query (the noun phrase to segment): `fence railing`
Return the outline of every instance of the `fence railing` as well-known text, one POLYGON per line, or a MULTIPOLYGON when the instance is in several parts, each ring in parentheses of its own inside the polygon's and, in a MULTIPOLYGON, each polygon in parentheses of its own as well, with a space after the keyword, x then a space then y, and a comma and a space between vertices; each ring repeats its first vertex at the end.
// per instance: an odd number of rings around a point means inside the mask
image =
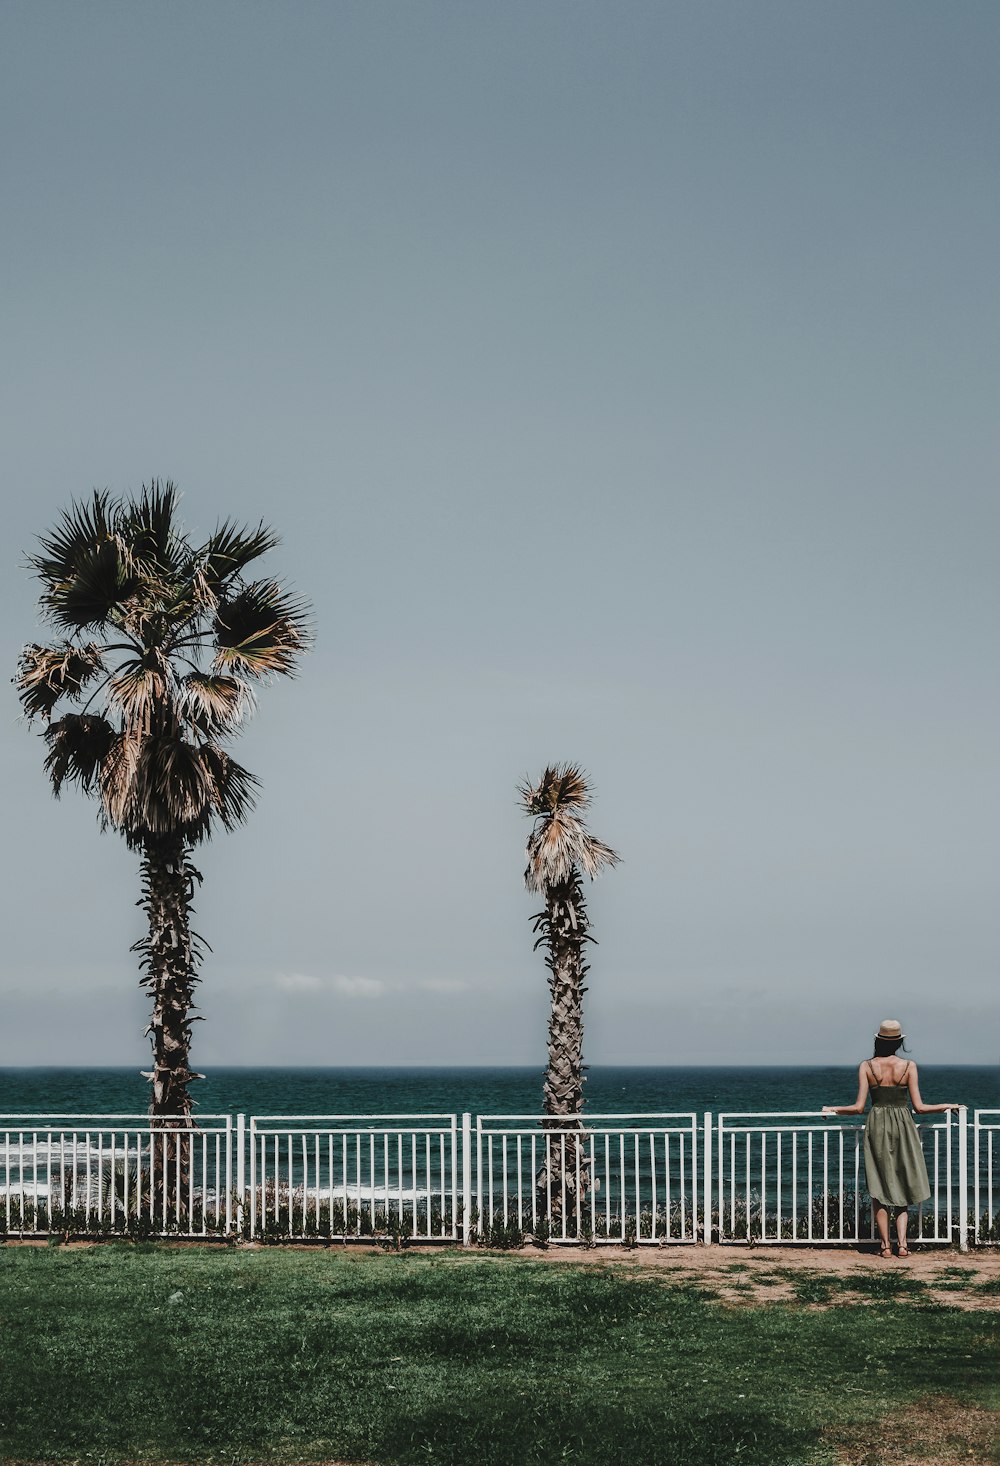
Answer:
MULTIPOLYGON (((722 1113, 717 1116, 717 1188, 712 1211, 719 1241, 794 1244, 854 1243, 875 1238, 873 1212, 863 1182, 863 1122, 852 1117, 825 1117, 815 1111, 792 1112, 722 1113)), ((966 1243, 968 1224, 968 1167, 966 1111, 917 1122, 932 1192, 929 1200, 917 1207, 912 1240, 924 1243, 966 1243)))
POLYGON ((979 1245, 1000 1243, 1000 1109, 979 1109, 974 1112, 973 1135, 973 1180, 974 1194, 975 1242, 979 1245))
MULTIPOLYGON (((248 1240, 361 1239, 517 1246, 526 1239, 563 1244, 671 1245, 698 1242, 828 1245, 866 1242, 876 1235, 864 1179, 862 1121, 810 1112, 585 1114, 580 1118, 497 1115, 470 1114, 270 1116, 200 1115, 183 1129, 139 1115, 0 1114, 0 1232, 9 1236, 63 1235, 237 1237, 248 1240)), ((972 1126, 965 1111, 917 1118, 933 1194, 910 1224, 913 1240, 929 1244, 1000 1244, 1000 1110, 976 1110, 972 1126)))
POLYGON ((543 1120, 536 1116, 482 1116, 476 1124, 476 1231, 481 1240, 519 1241, 528 1235, 555 1242, 691 1243, 697 1236, 699 1126, 694 1113, 632 1115, 617 1114, 543 1120))
POLYGON ((251 1116, 249 1135, 249 1195, 243 1206, 249 1211, 249 1237, 410 1238, 422 1241, 457 1239, 459 1222, 458 1193, 459 1178, 457 1116, 431 1113, 427 1115, 314 1116, 251 1116))
POLYGON ((0 1115, 0 1218, 7 1233, 42 1234, 77 1232, 111 1235, 169 1234, 189 1237, 223 1235, 231 1231, 233 1216, 233 1121, 229 1115, 199 1115, 196 1126, 178 1128, 138 1115, 0 1115))

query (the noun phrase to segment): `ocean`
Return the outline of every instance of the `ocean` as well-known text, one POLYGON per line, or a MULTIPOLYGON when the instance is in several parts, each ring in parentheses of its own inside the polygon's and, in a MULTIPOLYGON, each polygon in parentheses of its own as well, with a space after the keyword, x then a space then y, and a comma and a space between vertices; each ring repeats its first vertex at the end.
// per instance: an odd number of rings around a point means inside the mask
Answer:
MULTIPOLYGON (((542 1071, 533 1067, 463 1067, 217 1068, 191 1087, 199 1110, 203 1114, 332 1115, 448 1113, 537 1115, 541 1111, 542 1071)), ((588 1071, 585 1107, 593 1113, 812 1110, 826 1104, 850 1104, 856 1096, 856 1066, 712 1067, 595 1066, 588 1071)), ((99 1114, 144 1113, 148 1102, 148 1085, 135 1068, 0 1068, 0 1114, 50 1113, 99 1114)), ((958 1102, 973 1108, 1000 1108, 1000 1066, 949 1066, 921 1065, 921 1095, 927 1103, 958 1102)))

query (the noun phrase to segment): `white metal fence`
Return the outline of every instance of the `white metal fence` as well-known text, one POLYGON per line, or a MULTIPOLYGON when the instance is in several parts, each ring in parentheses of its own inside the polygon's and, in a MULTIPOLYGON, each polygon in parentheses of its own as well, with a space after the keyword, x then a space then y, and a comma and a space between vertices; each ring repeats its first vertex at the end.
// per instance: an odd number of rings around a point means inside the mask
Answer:
POLYGON ((193 1237, 226 1234, 232 1227, 233 1174, 232 1117, 199 1115, 196 1126, 177 1129, 138 1115, 0 1114, 0 1219, 7 1234, 42 1234, 74 1232, 114 1235, 168 1234, 193 1237))
MULTIPOLYGON (((717 1185, 712 1213, 719 1241, 794 1244, 847 1244, 875 1238, 874 1221, 863 1178, 863 1122, 853 1117, 825 1117, 815 1111, 793 1112, 722 1113, 717 1116, 717 1185)), ((933 1194, 916 1210, 916 1224, 910 1235, 915 1242, 966 1244, 968 1227, 968 1176, 967 1111, 945 1113, 917 1123, 933 1194)))
POLYGON ((980 1109, 975 1111, 973 1128, 974 1142, 974 1173, 973 1177, 974 1195, 975 1240, 978 1245, 1000 1244, 1000 1109, 980 1109))
POLYGON ((421 1241, 457 1239, 459 1223, 458 1189, 459 1181, 457 1118, 454 1114, 419 1115, 317 1116, 252 1116, 249 1124, 249 1237, 410 1238, 421 1241))
POLYGON ((555 1127, 536 1116, 487 1116, 476 1119, 476 1232, 481 1240, 515 1243, 529 1235, 553 1242, 689 1243, 696 1240, 698 1211, 698 1121, 694 1113, 588 1115, 555 1127))
MULTIPOLYGON (((0 1230, 6 1235, 241 1236, 247 1239, 380 1239, 518 1245, 523 1241, 658 1246, 716 1240, 723 1243, 850 1244, 874 1239, 873 1221, 864 1179, 862 1121, 854 1117, 827 1117, 814 1111, 736 1113, 590 1114, 554 1124, 537 1116, 482 1116, 458 1115, 278 1116, 198 1116, 190 1128, 176 1130, 139 1115, 0 1114, 0 1230)), ((913 1241, 940 1244, 1000 1244, 1000 1110, 976 1110, 971 1127, 964 1107, 958 1114, 917 1117, 933 1194, 914 1217, 913 1241)))

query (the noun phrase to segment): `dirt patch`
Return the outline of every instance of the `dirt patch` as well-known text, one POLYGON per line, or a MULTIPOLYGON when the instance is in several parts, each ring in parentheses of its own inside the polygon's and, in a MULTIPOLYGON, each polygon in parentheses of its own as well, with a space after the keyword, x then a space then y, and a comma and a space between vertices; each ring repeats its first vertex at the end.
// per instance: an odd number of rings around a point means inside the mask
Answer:
MULTIPOLYGON (((894 1300, 931 1302, 973 1311, 1000 1310, 1000 1252, 965 1253, 939 1248, 912 1251, 909 1258, 882 1259, 875 1248, 833 1247, 822 1248, 714 1246, 710 1247, 638 1248, 630 1252, 566 1247, 529 1248, 497 1255, 516 1263, 522 1259, 631 1271, 639 1275, 659 1275, 666 1281, 702 1289, 736 1308, 788 1301, 812 1308, 894 1300)), ((484 1255, 474 1252, 449 1255, 457 1265, 484 1255)))
POLYGON ((912 1404, 884 1419, 861 1426, 838 1427, 826 1433, 826 1441, 836 1450, 836 1460, 846 1466, 922 1466, 926 1463, 965 1463, 969 1466, 993 1466, 1000 1460, 1000 1415, 975 1405, 960 1402, 948 1397, 934 1396, 912 1404))

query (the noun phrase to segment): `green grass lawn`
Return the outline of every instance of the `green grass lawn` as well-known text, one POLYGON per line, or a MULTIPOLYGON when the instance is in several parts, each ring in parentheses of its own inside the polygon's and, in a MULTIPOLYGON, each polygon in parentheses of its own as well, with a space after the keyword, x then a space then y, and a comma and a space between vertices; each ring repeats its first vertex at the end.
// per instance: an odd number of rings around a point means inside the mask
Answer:
POLYGON ((86 1249, 0 1247, 0 1459, 42 1461, 306 1462, 326 1459, 475 1466, 527 1466, 565 1462, 659 1466, 784 1466, 835 1461, 823 1430, 879 1418, 909 1402, 939 1394, 1000 1411, 1000 1312, 966 1311, 906 1298, 809 1307, 808 1300, 729 1309, 697 1290, 619 1268, 578 1267, 518 1256, 448 1253, 384 1255, 318 1251, 207 1249, 105 1245, 86 1249))

